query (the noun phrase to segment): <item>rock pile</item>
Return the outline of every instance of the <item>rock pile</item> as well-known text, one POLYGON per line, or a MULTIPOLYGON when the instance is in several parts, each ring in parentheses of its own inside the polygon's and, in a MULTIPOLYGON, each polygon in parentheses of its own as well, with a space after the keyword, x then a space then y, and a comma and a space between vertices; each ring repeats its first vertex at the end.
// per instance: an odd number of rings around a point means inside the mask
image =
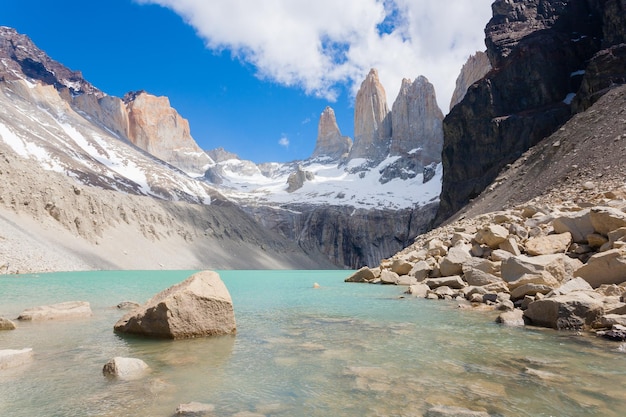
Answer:
POLYGON ((529 324, 557 329, 596 330, 610 338, 622 340, 626 337, 626 303, 626 187, 617 191, 605 193, 592 204, 565 202, 553 206, 533 202, 510 209, 486 214, 470 219, 461 219, 419 237, 414 244, 389 259, 383 260, 377 268, 362 268, 345 281, 403 285, 408 286, 407 294, 434 299, 463 299, 475 305, 486 304, 508 313, 498 318, 499 322, 515 325, 529 324))

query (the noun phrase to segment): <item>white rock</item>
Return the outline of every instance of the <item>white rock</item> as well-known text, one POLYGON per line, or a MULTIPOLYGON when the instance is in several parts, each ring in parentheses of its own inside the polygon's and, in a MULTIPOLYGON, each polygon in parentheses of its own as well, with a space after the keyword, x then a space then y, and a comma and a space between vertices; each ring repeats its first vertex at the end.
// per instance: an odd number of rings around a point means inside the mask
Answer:
POLYGON ((91 316, 92 314, 89 303, 82 301, 71 301, 45 306, 40 306, 24 310, 18 317, 18 320, 29 321, 39 321, 59 319, 82 318, 91 316))
POLYGON ((32 348, 25 348, 20 350, 6 349, 0 350, 0 370, 6 369, 23 365, 32 361, 33 357, 33 353, 32 348))
POLYGON ((142 378, 149 370, 149 366, 142 360, 134 358, 118 357, 114 357, 105 364, 102 371, 105 376, 111 376, 126 380, 142 378))

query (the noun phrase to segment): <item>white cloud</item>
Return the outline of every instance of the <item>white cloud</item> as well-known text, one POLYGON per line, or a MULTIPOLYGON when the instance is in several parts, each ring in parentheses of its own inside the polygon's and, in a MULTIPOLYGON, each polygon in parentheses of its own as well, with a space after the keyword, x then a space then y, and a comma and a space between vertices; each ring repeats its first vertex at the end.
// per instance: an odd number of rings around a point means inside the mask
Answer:
POLYGON ((289 139, 285 136, 284 135, 279 139, 278 144, 281 146, 288 148, 290 143, 289 139))
POLYGON ((484 48, 484 28, 491 15, 490 0, 302 0, 136 0, 140 3, 154 3, 172 9, 193 26, 209 48, 215 50, 229 50, 235 56, 256 66, 259 76, 286 85, 301 88, 307 93, 333 100, 337 97, 339 86, 346 85, 354 95, 370 68, 377 68, 391 106, 399 89, 402 78, 414 78, 423 74, 434 84, 442 110, 446 112, 459 70, 469 55, 484 48))

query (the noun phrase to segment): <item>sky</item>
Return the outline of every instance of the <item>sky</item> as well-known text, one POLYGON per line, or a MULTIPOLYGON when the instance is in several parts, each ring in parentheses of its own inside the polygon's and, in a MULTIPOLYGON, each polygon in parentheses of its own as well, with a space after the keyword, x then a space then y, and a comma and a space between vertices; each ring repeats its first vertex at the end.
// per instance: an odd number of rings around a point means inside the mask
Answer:
POLYGON ((390 109, 404 78, 414 79, 423 74, 434 84, 440 108, 446 114, 459 71, 469 56, 479 50, 485 50, 483 29, 491 16, 490 0, 227 0, 1 0, 0 25, 9 26, 28 36, 51 57, 73 70, 81 71, 85 79, 107 94, 119 97, 130 91, 144 90, 153 95, 168 97, 172 106, 190 123, 192 137, 206 150, 222 147, 244 159, 260 162, 284 162, 308 158, 315 147, 319 117, 326 106, 333 106, 341 133, 353 137, 354 99, 360 85, 371 68, 377 68, 390 109))

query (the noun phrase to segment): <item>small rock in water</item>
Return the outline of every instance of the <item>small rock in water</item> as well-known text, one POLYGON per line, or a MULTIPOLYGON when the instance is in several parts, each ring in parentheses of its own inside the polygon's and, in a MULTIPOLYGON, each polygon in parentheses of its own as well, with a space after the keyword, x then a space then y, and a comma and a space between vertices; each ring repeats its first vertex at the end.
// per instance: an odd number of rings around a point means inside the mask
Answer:
POLYGON ((192 402, 188 403, 179 405, 176 410, 176 415, 185 416, 202 416, 207 415, 215 410, 215 406, 211 404, 207 404, 198 402, 192 402))
POLYGON ((320 286, 316 281, 313 285, 313 288, 320 288, 320 286))
POLYGON ((105 364, 103 368, 103 375, 116 377, 122 379, 135 379, 140 378, 145 375, 149 369, 148 365, 142 360, 134 358, 115 357, 105 364))
POLYGON ((16 329, 16 327, 15 323, 8 319, 1 317, 0 318, 0 330, 12 330, 16 329))

